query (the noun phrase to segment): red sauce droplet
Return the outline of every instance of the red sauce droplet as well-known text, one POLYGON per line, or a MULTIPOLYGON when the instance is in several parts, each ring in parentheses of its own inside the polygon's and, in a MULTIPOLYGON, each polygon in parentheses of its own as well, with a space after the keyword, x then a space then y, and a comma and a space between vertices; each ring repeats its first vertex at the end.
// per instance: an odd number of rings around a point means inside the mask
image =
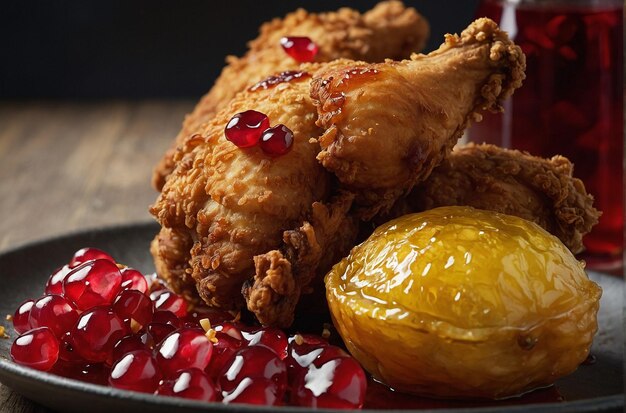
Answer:
POLYGON ((303 71, 284 71, 276 75, 273 75, 257 83, 249 88, 249 91, 255 91, 259 89, 268 89, 277 85, 277 84, 290 82, 294 80, 310 77, 310 73, 303 71))
POLYGON ((293 144, 293 132, 282 123, 264 131, 260 143, 261 149, 267 154, 271 156, 280 156, 286 154, 291 148, 293 144))
POLYGON ((312 62, 317 54, 319 49, 317 45, 308 37, 297 37, 281 37, 280 43, 286 53, 298 62, 312 62))
POLYGON ((256 145, 261 137, 261 134, 270 126, 268 117, 265 114, 252 110, 238 113, 231 118, 225 128, 225 135, 228 140, 237 146, 242 148, 249 147, 256 145))

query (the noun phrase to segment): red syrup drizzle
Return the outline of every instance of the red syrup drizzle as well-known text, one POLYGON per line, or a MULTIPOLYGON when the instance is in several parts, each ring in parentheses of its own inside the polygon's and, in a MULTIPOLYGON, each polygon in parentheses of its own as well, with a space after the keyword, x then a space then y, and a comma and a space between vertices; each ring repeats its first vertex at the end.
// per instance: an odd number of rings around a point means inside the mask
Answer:
POLYGON ((301 71, 285 71, 275 75, 269 76, 269 77, 257 83, 249 88, 249 91, 255 91, 259 89, 268 89, 276 86, 281 83, 285 83, 290 82, 296 80, 302 80, 310 76, 309 72, 301 71))

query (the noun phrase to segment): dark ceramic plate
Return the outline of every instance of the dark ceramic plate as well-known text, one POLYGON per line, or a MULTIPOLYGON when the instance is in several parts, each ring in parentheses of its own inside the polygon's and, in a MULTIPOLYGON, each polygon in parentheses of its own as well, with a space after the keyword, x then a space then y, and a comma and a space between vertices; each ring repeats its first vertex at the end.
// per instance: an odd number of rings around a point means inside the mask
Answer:
MULTIPOLYGON (((484 405, 475 405, 442 402, 414 403, 415 407, 430 408, 437 407, 437 412, 474 412, 478 411, 509 412, 532 410, 536 412, 593 412, 624 411, 623 357, 624 343, 623 327, 624 283, 622 279, 591 272, 591 277, 602 286, 604 291, 599 318, 601 325, 592 350, 596 363, 581 366, 574 374, 557 382, 555 387, 522 398, 484 405), (558 394, 564 401, 543 397, 558 394)), ((43 285, 49 274, 68 259, 78 248, 92 246, 104 249, 120 261, 148 273, 154 271, 148 249, 150 241, 157 231, 156 224, 138 224, 129 226, 82 232, 28 245, 0 255, 0 315, 12 314, 19 303, 28 298, 39 296, 43 285)), ((58 411, 135 413, 139 412, 267 412, 279 410, 283 412, 303 412, 307 410, 287 407, 278 409, 239 405, 208 404, 173 398, 167 398, 122 391, 72 380, 18 366, 9 360, 10 340, 0 340, 0 381, 26 397, 58 411)), ((370 399, 368 408, 400 407, 399 401, 405 400, 404 406, 411 405, 412 400, 380 389, 378 396, 370 399)))

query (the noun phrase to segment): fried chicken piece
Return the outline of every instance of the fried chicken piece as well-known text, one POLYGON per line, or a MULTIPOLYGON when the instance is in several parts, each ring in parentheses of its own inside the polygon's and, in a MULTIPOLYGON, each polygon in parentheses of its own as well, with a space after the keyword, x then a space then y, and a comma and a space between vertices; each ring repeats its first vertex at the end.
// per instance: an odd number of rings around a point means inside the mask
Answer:
POLYGON ((596 224, 601 213, 593 207, 593 197, 587 193, 581 180, 573 177, 573 166, 568 159, 558 155, 547 159, 532 156, 525 152, 509 150, 486 144, 480 145, 469 144, 455 149, 449 157, 436 168, 424 183, 415 188, 407 198, 408 209, 413 212, 426 210, 441 206, 463 205, 517 216, 536 223, 560 239, 574 254, 583 251, 582 237, 596 224))
MULTIPOLYGON (((472 25, 489 31, 474 32, 475 36, 449 37, 442 49, 449 50, 450 65, 446 65, 445 50, 434 54, 432 60, 441 72, 449 71, 455 84, 453 95, 443 78, 424 68, 426 58, 416 57, 410 61, 373 64, 342 59, 323 64, 310 64, 302 67, 309 72, 281 78, 282 82, 248 89, 237 95, 228 108, 221 111, 207 124, 201 134, 192 135, 177 150, 174 156, 176 166, 151 211, 163 228, 152 248, 161 276, 176 286, 188 285, 171 279, 180 276, 181 250, 193 240, 184 274, 191 274, 202 299, 210 305, 231 309, 246 305, 262 324, 283 327, 290 325, 301 294, 308 291, 314 280, 353 245, 358 233, 358 219, 367 215, 351 213, 356 200, 368 200, 381 192, 376 176, 369 186, 346 183, 341 168, 333 169, 319 160, 320 142, 332 135, 328 129, 345 131, 372 130, 372 135, 409 148, 419 148, 420 156, 398 167, 393 165, 387 167, 408 176, 424 174, 448 151, 470 118, 476 118, 478 110, 498 108, 498 102, 521 83, 523 58, 492 21, 484 20, 472 25), (267 114, 272 125, 284 124, 294 132, 294 142, 291 151, 280 157, 268 157, 259 147, 239 148, 224 138, 223 128, 234 114, 247 110, 254 110, 267 114), (359 116, 326 115, 327 106, 317 92, 326 86, 321 76, 330 73, 359 74, 345 81, 345 96, 338 108, 359 116), (466 112, 444 107, 456 95, 466 112), (469 48, 468 63, 461 57, 464 43, 469 48), (426 82, 434 81, 427 94, 423 92, 426 82), (428 128, 442 128, 441 136, 428 128), (173 247, 177 253, 166 254, 173 247)), ((358 165, 367 171, 376 170, 381 157, 393 163, 402 158, 402 148, 366 139, 360 140, 341 139, 337 146, 347 147, 360 158, 358 165)), ((383 201, 391 204, 413 185, 385 177, 383 201)), ((382 202, 374 198, 375 203, 359 205, 377 211, 382 202)))
POLYGON ((287 15, 282 19, 277 18, 261 26, 259 37, 249 43, 249 49, 243 57, 228 56, 226 60, 227 64, 211 89, 200 101, 191 114, 187 116, 172 148, 168 150, 155 169, 153 176, 153 186, 160 191, 167 177, 174 167, 172 156, 177 146, 192 134, 198 132, 205 123, 220 110, 227 106, 228 102, 239 92, 270 74, 297 69, 299 64, 284 52, 280 44, 280 39, 285 36, 305 36, 310 38, 320 47, 315 62, 326 62, 341 58, 374 62, 380 62, 386 58, 399 59, 406 58, 412 53, 422 50, 429 34, 429 24, 414 8, 407 8, 399 1, 383 1, 371 10, 363 14, 348 8, 342 8, 335 12, 313 14, 301 9, 287 15))
POLYGON ((483 18, 472 23, 461 35, 448 35, 439 49, 427 55, 413 55, 409 61, 362 65, 355 68, 336 68, 323 71, 313 78, 311 93, 317 105, 319 116, 318 125, 327 129, 319 140, 322 150, 318 157, 323 166, 337 176, 344 187, 356 193, 361 217, 367 219, 390 208, 398 198, 409 191, 415 184, 426 179, 434 167, 449 153, 471 121, 481 119, 480 110, 502 111, 501 102, 520 86, 524 77, 525 57, 522 52, 493 21, 483 18))

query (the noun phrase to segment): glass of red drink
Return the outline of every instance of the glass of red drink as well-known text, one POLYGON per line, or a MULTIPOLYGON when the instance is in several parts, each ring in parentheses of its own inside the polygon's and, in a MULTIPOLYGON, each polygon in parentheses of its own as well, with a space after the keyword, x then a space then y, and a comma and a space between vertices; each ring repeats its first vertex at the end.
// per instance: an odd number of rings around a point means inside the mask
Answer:
POLYGON ((483 0, 478 8, 477 17, 488 17, 500 24, 523 50, 527 58, 526 81, 505 104, 505 113, 487 115, 482 122, 474 124, 468 132, 469 141, 484 142, 527 151, 534 155, 549 157, 561 153, 575 164, 574 175, 584 181, 587 189, 595 198, 595 205, 603 214, 598 225, 584 239, 586 250, 584 255, 589 267, 600 269, 622 269, 622 255, 624 248, 624 163, 623 16, 623 4, 621 0, 483 0))

